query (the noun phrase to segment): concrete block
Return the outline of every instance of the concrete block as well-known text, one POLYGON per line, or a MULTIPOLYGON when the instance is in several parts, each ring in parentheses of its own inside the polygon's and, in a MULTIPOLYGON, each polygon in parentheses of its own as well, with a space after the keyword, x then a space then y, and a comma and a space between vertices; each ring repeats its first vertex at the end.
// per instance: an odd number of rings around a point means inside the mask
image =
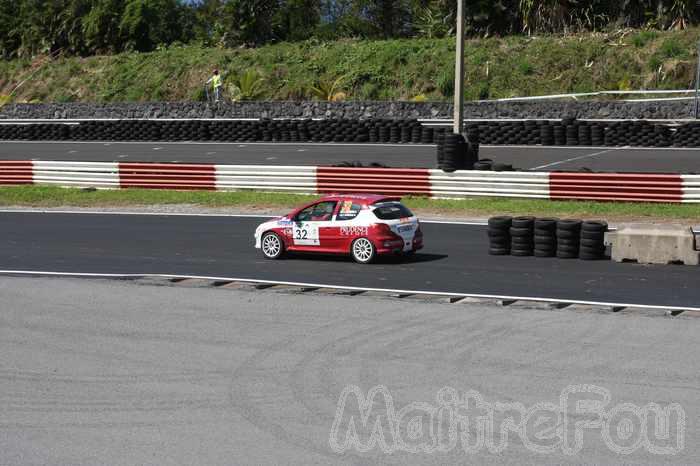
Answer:
POLYGON ((658 264, 681 263, 688 265, 700 265, 700 253, 696 250, 695 237, 690 227, 679 224, 630 224, 619 227, 617 231, 606 233, 606 243, 611 245, 611 259, 618 262, 629 261, 636 261, 643 264, 658 264))

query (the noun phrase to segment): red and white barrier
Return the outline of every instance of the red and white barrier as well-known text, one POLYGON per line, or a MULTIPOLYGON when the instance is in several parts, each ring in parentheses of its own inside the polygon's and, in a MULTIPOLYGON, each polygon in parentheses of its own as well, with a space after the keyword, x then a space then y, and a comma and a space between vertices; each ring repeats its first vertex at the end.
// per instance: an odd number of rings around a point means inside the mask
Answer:
POLYGON ((420 195, 441 198, 494 197, 536 198, 558 200, 626 201, 641 202, 700 203, 700 175, 532 172, 461 171, 451 173, 430 169, 373 168, 255 165, 226 165, 204 164, 73 162, 52 161, 0 161, 0 185, 34 184, 73 187, 171 189, 188 190, 258 190, 262 191, 318 194, 340 192, 350 192, 404 195, 420 195))

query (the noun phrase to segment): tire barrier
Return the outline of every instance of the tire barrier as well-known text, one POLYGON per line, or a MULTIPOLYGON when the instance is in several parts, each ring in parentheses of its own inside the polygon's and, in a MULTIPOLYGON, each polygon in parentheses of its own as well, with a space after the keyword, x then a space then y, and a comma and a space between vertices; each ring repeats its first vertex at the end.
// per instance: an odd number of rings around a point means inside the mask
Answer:
POLYGON ((68 124, 59 123, 23 124, 0 124, 0 139, 5 140, 112 141, 208 141, 231 142, 308 142, 433 144, 435 132, 445 131, 422 126, 417 120, 372 119, 368 120, 330 120, 256 120, 252 121, 238 120, 234 121, 198 120, 176 121, 139 120, 90 121, 68 124))
POLYGON ((512 224, 512 218, 507 216, 500 216, 496 217, 492 217, 488 221, 489 254, 494 255, 509 255, 511 250, 511 240, 510 231, 512 224))
POLYGON ((464 170, 447 173, 437 169, 416 169, 365 167, 229 165, 168 163, 29 161, 0 161, 0 185, 31 184, 44 184, 70 187, 233 190, 249 189, 262 191, 313 194, 321 193, 347 192, 429 196, 435 198, 465 198, 488 197, 532 198, 539 199, 682 203, 700 203, 700 175, 617 174, 597 173, 504 172, 464 170))
POLYGON ((537 257, 555 257, 557 250, 557 245, 556 228, 558 219, 550 218, 535 219, 534 225, 533 238, 534 246, 533 255, 537 257))
POLYGON ((532 256, 534 251, 534 217, 516 217, 512 219, 512 224, 510 229, 511 243, 511 255, 516 256, 532 256))
POLYGON ((581 226, 580 249, 579 258, 585 260, 599 260, 604 258, 606 249, 604 238, 605 234, 608 230, 608 226, 606 222, 592 221, 584 221, 581 226))
POLYGON ((463 135, 447 133, 439 138, 437 146, 437 167, 445 172, 453 172, 457 170, 473 169, 475 164, 478 163, 478 143, 472 142, 474 139, 465 139, 463 135))
MULTIPOLYGON (((444 154, 442 148, 444 135, 451 134, 447 128, 423 126, 417 120, 401 119, 379 119, 357 120, 345 119, 307 120, 178 120, 121 120, 26 124, 0 123, 0 140, 103 141, 198 141, 233 142, 310 142, 438 144, 438 162, 444 154)), ((642 121, 586 121, 564 119, 560 121, 542 120, 472 122, 466 125, 468 152, 464 161, 459 157, 447 163, 448 169, 456 165, 458 169, 472 168, 472 152, 478 153, 479 144, 500 145, 678 147, 700 147, 700 123, 691 122, 679 125, 671 125, 642 121)), ((458 142, 450 139, 448 153, 458 142)))
POLYGON ((555 257, 563 259, 601 260, 606 258, 606 248, 604 242, 605 233, 609 230, 607 223, 598 221, 564 220, 550 218, 518 217, 499 216, 488 219, 489 255, 533 256, 543 258, 555 257))
POLYGON ((559 220, 556 224, 556 236, 557 242, 556 253, 556 257, 564 259, 578 258, 580 245, 581 220, 559 220))

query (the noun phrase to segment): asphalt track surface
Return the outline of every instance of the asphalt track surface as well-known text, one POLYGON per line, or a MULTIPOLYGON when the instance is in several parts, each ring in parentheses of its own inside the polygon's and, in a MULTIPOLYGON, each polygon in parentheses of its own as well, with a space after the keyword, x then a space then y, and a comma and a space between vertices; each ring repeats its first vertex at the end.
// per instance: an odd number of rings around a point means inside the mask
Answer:
MULTIPOLYGON (((271 165, 330 165, 348 161, 358 161, 366 164, 378 162, 394 167, 435 167, 435 147, 431 145, 328 144, 264 143, 133 143, 111 142, 80 143, 72 142, 0 142, 0 160, 47 160, 113 162, 164 162, 271 165)), ((683 149, 588 147, 536 147, 482 146, 480 157, 511 164, 520 169, 543 170, 575 170, 586 168, 596 171, 624 172, 700 173, 700 149, 683 149)))
MULTIPOLYGON (((283 465, 612 464, 697 464, 700 460, 699 428, 700 320, 560 310, 554 311, 427 303, 420 301, 257 291, 143 285, 118 281, 0 277, 0 463, 11 465, 283 465), (642 407, 653 401, 663 407, 675 402, 686 412, 685 448, 675 456, 654 455, 641 448, 624 456, 604 444, 601 428, 584 428, 580 452, 566 456, 559 441, 551 453, 536 453, 526 447, 518 435, 510 433, 503 451, 490 454, 485 445, 469 454, 458 444, 444 452, 383 454, 377 447, 364 454, 352 449, 339 454, 331 449, 330 436, 342 389, 354 384, 365 394, 376 385, 385 385, 397 411, 415 401, 437 407, 436 396, 443 387, 478 392, 487 404, 520 402, 526 409, 543 402, 559 405, 561 392, 570 385, 592 384, 611 392, 606 412, 623 402, 642 407)), ((571 402, 564 417, 567 427, 591 417, 575 413, 571 402)), ((350 399, 342 413, 359 417, 357 406, 350 399)), ((542 431, 535 425, 527 439, 540 446, 535 435, 542 431)), ((599 401, 600 397, 574 396, 576 400, 599 401)), ((348 429, 344 422, 336 431, 342 436, 348 429)), ((385 414, 380 402, 372 414, 385 414)), ((360 427, 359 435, 366 440, 369 432, 360 427)), ((496 418, 496 433, 504 419, 496 418)))
POLYGON ((366 266, 356 264, 346 257, 295 256, 279 261, 265 260, 253 246, 253 231, 263 218, 123 215, 19 212, 15 213, 0 213, 0 262, 3 270, 117 274, 169 274, 296 282, 327 285, 552 299, 697 308, 700 304, 699 276, 697 267, 675 266, 646 266, 613 262, 489 256, 485 226, 424 223, 426 247, 416 257, 404 262, 389 260, 366 266))

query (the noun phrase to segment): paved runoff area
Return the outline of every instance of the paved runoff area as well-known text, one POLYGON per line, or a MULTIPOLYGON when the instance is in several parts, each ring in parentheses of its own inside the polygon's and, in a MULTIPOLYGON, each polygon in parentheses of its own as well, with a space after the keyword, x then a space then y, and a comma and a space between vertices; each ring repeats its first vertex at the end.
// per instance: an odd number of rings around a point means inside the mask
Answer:
MULTIPOLYGON (((261 143, 169 143, 165 142, 143 143, 113 142, 1 142, 0 147, 0 160, 30 160, 160 162, 272 165, 330 165, 348 161, 356 161, 366 164, 376 162, 395 167, 435 167, 435 146, 402 144, 388 145, 379 144, 261 143)), ((596 171, 681 173, 700 173, 700 149, 659 148, 577 147, 538 147, 482 146, 480 156, 504 163, 509 163, 520 169, 549 171, 554 170, 576 170, 586 168, 596 171)))
POLYGON ((405 299, 297 294, 268 290, 217 289, 106 280, 1 277, 0 288, 0 463, 13 465, 256 464, 422 464, 697 464, 700 458, 698 422, 700 411, 699 319, 557 310, 512 309, 470 304, 437 304, 405 299), (372 445, 372 425, 385 437, 372 445), (429 426, 442 426, 430 435, 429 426), (363 398, 374 401, 362 407, 363 398))

